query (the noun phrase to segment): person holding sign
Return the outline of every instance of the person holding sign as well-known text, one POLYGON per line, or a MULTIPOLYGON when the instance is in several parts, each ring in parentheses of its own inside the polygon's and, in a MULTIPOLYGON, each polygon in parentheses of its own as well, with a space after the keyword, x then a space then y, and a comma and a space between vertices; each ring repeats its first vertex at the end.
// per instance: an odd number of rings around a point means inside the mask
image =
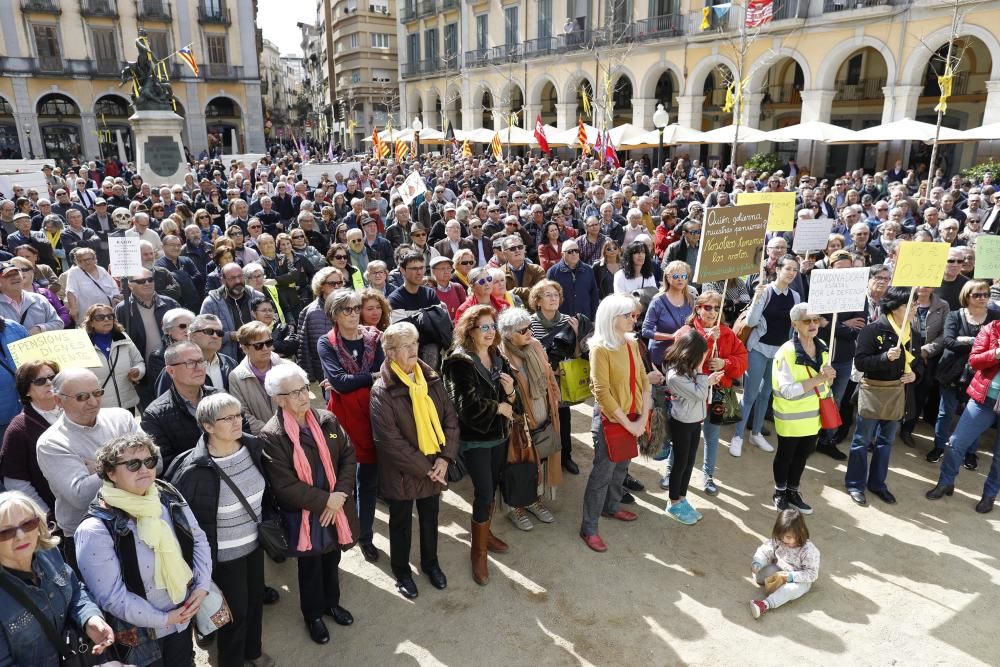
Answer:
POLYGON ((845 485, 852 500, 860 506, 867 506, 865 490, 869 490, 889 505, 897 501, 886 485, 891 448, 905 411, 905 386, 915 381, 923 368, 920 335, 907 320, 916 316, 916 310, 909 307, 910 289, 892 286, 880 301, 881 316, 862 330, 858 337, 855 367, 864 376, 859 386, 856 430, 850 449, 845 485), (868 445, 874 441, 875 447, 870 467, 868 463, 868 445))

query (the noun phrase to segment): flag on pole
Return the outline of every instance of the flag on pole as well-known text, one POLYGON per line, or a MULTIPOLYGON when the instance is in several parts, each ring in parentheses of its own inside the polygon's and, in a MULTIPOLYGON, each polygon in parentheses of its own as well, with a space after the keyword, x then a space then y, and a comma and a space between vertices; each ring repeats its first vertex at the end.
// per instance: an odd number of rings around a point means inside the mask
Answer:
POLYGON ((605 138, 604 142, 605 150, 605 155, 607 162, 617 168, 621 166, 620 161, 609 132, 605 130, 605 138))
MULTIPOLYGON (((383 144, 377 132, 377 128, 373 126, 372 135, 372 142, 373 158, 380 159, 383 155, 383 144)), ((389 148, 385 147, 387 152, 389 148)))
POLYGON ((332 162, 334 159, 334 147, 332 135, 328 143, 328 148, 327 155, 328 161, 332 162))
POLYGON ((587 139, 587 133, 581 116, 578 120, 578 133, 577 140, 584 155, 589 154, 589 147, 587 139))
POLYGON ((602 165, 604 164, 605 158, 603 139, 603 132, 598 131, 596 141, 594 145, 594 152, 596 157, 600 160, 602 165))
POLYGON ((196 77, 199 76, 199 67, 190 44, 178 50, 177 54, 182 60, 191 70, 196 77))
POLYGON ((410 151, 410 147, 405 141, 400 139, 395 142, 395 158, 397 162, 401 162, 406 159, 410 151))
POLYGON ((493 156, 497 161, 501 161, 503 158, 502 146, 499 131, 495 132, 495 133, 490 145, 491 151, 493 156))
POLYGON ((445 135, 445 140, 451 145, 453 154, 457 157, 459 154, 460 148, 451 123, 449 119, 447 123, 445 135))
POLYGON ((550 154, 551 152, 547 142, 540 114, 540 112, 537 117, 534 132, 534 136, 541 150, 545 153, 550 154))
POLYGON ((749 0, 746 7, 746 27, 751 28, 755 28, 773 20, 773 0, 749 0))
POLYGON ((466 139, 462 145, 462 156, 466 158, 473 156, 473 152, 468 139, 466 139))

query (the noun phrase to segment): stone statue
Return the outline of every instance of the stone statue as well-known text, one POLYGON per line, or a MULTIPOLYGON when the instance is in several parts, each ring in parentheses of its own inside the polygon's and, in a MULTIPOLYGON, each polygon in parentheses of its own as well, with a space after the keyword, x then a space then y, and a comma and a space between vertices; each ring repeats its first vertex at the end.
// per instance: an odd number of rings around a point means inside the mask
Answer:
POLYGON ((174 110, 172 90, 165 74, 160 75, 157 61, 148 44, 147 33, 145 29, 140 28, 135 43, 138 55, 136 62, 127 61, 126 65, 121 72, 121 79, 122 85, 131 83, 132 87, 131 101, 135 110, 174 110))

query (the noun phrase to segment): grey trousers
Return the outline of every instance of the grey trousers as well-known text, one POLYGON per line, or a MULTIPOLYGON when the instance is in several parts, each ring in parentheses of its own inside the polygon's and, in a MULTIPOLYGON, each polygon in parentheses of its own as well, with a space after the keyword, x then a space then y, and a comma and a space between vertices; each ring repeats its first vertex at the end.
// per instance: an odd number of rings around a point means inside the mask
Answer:
POLYGON ((594 445, 594 457, 592 470, 586 486, 583 501, 583 514, 580 533, 590 536, 598 533, 598 523, 601 512, 612 513, 618 511, 620 501, 624 491, 623 482, 628 469, 629 461, 615 462, 610 461, 603 435, 599 408, 595 405, 591 431, 594 445))
MULTIPOLYGON (((811 589, 811 583, 805 583, 793 582, 791 583, 786 583, 780 587, 765 599, 769 609, 775 609, 790 601, 801 597, 811 589)), ((781 570, 776 564, 770 564, 763 567, 756 575, 756 581, 759 585, 763 586, 767 577, 777 573, 781 570)))

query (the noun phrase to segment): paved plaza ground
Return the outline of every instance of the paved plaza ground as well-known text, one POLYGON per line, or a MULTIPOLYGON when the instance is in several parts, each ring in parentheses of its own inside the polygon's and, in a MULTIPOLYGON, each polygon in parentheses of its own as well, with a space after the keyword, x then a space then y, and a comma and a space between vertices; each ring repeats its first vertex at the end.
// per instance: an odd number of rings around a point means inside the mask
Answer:
MULTIPOLYGON (((749 577, 750 557, 772 527, 770 455, 745 445, 743 458, 733 458, 721 447, 717 477, 721 492, 714 498, 702 494, 700 470, 693 473, 690 501, 706 518, 693 528, 676 523, 663 513, 666 496, 657 485, 663 464, 637 459, 630 469, 648 488, 638 496, 638 522, 627 524, 602 519, 600 532, 610 548, 604 555, 588 550, 578 536, 582 496, 592 457, 588 406, 574 408, 575 455, 582 475, 567 477, 551 507, 558 520, 521 533, 503 516, 495 521, 496 532, 511 545, 510 553, 490 558, 491 584, 479 588, 471 578, 469 562, 470 481, 464 480, 443 496, 439 558, 449 578, 449 589, 437 592, 422 575, 414 575, 421 595, 411 603, 396 593, 388 562, 387 509, 378 505, 375 544, 384 553, 377 564, 366 563, 357 548, 344 557, 341 576, 342 604, 355 615, 355 626, 342 629, 327 618, 332 641, 324 647, 311 643, 299 614, 295 565, 268 563, 267 582, 283 592, 279 604, 265 608, 265 649, 282 665, 744 665, 790 665, 997 664, 996 608, 1000 600, 1000 512, 984 516, 973 513, 991 457, 983 451, 977 472, 961 471, 954 497, 931 503, 922 496, 937 478, 937 466, 923 460, 929 442, 927 425, 918 426, 918 450, 895 444, 888 484, 900 502, 889 507, 872 496, 870 508, 855 507, 843 489, 844 465, 820 454, 811 457, 803 480, 803 495, 817 510, 807 521, 822 557, 819 581, 805 597, 754 621, 746 603, 757 592, 749 577)), ((411 562, 418 560, 416 525, 411 562)), ((732 427, 723 427, 723 438, 727 443, 732 427)))

